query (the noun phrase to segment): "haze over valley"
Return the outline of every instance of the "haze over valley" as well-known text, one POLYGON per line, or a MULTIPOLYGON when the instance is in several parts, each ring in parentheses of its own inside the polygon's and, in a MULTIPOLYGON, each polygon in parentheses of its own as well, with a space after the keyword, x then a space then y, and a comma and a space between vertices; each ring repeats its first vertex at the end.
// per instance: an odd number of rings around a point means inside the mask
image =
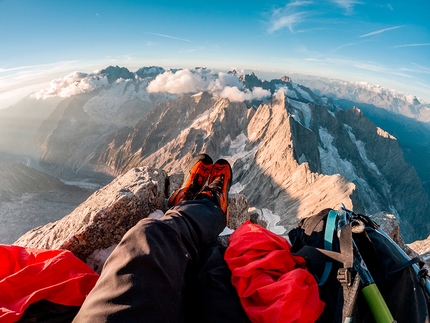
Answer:
POLYGON ((170 174, 180 173, 189 157, 203 151, 217 158, 228 158, 234 169, 233 191, 243 193, 251 204, 275 218, 274 227, 281 231, 292 229, 299 218, 313 214, 323 207, 338 207, 342 202, 357 211, 373 214, 383 211, 393 214, 399 219, 404 239, 409 242, 427 237, 430 231, 426 218, 429 203, 428 178, 419 173, 425 163, 413 153, 430 151, 424 140, 414 142, 414 138, 430 135, 428 123, 429 105, 413 97, 373 86, 330 80, 331 92, 322 86, 311 88, 301 85, 288 76, 268 81, 260 79, 256 74, 241 74, 235 70, 224 72, 203 68, 170 70, 154 66, 141 68, 133 72, 124 67, 111 66, 92 73, 73 73, 52 81, 49 87, 40 90, 8 109, 0 110, 2 167, 1 215, 8 228, 14 228, 13 233, 3 232, 2 243, 11 243, 31 227, 61 218, 82 202, 94 191, 134 167, 151 166, 163 169, 170 174), (394 136, 379 125, 381 111, 390 117, 384 118, 385 126, 397 129, 398 121, 407 118, 412 126, 394 136), (364 103, 368 110, 362 111, 358 106, 364 103), (412 148, 405 153, 403 144, 412 148), (18 137, 16 128, 24 129, 18 137), (377 102, 392 102, 388 106, 377 102))

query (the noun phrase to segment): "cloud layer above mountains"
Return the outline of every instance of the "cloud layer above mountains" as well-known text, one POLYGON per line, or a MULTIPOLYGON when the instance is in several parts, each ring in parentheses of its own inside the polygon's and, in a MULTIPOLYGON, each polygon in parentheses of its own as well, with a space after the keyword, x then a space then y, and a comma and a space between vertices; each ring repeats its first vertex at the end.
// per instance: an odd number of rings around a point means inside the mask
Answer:
POLYGON ((159 75, 148 85, 147 92, 167 92, 173 94, 189 93, 207 91, 215 96, 228 99, 232 102, 242 102, 246 100, 261 99, 271 95, 270 91, 257 87, 252 90, 241 90, 242 84, 236 76, 224 73, 214 73, 209 70, 203 70, 193 71, 185 69, 174 72, 168 71, 159 75))
POLYGON ((56 96, 64 98, 83 93, 87 93, 92 91, 99 87, 103 86, 108 84, 107 76, 96 73, 89 74, 85 73, 78 72, 74 72, 62 78, 56 79, 50 82, 50 86, 35 93, 32 95, 37 99, 45 99, 51 97, 56 97, 56 96))
MULTIPOLYGON (((147 92, 166 92, 172 94, 195 93, 203 91, 207 91, 216 97, 226 98, 233 102, 241 102, 256 99, 262 99, 271 95, 270 91, 257 87, 252 90, 242 90, 242 84, 236 76, 224 73, 216 73, 210 70, 202 69, 193 70, 185 69, 174 71, 167 71, 159 75, 148 84, 147 92)), ((72 73, 62 78, 56 79, 50 82, 50 86, 33 94, 36 99, 43 99, 51 97, 60 97, 64 98, 83 93, 88 93, 98 88, 106 86, 109 84, 107 76, 97 71, 91 74, 76 72, 72 73)))

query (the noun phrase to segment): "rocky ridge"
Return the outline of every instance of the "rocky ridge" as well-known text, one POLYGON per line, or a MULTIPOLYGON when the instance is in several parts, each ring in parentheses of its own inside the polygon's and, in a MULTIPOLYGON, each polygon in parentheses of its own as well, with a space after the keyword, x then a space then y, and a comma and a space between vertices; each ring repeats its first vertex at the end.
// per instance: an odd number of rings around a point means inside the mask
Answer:
MULTIPOLYGON (((112 183, 97 191, 68 215, 57 221, 32 229, 17 240, 14 244, 33 248, 56 249, 66 249, 72 251, 77 257, 91 265, 93 269, 100 272, 103 262, 118 243, 126 232, 140 220, 147 217, 158 218, 167 210, 167 200, 171 192, 180 187, 183 179, 183 174, 174 174, 170 176, 163 170, 145 166, 132 169, 125 174, 117 177, 112 183)), ((249 204, 245 197, 240 194, 229 195, 229 207, 230 219, 227 227, 234 230, 247 220, 252 218, 256 223, 265 224, 264 218, 258 215, 256 211, 248 212, 249 204)))
MULTIPOLYGON (((164 170, 145 166, 131 169, 125 174, 118 177, 111 183, 96 192, 70 214, 59 220, 33 229, 18 239, 14 244, 32 248, 65 249, 72 251, 76 256, 88 264, 95 270, 100 273, 105 261, 126 232, 140 220, 147 217, 160 218, 166 210, 166 202, 170 192, 179 187, 184 174, 176 174, 168 176, 164 170)), ((248 219, 266 227, 272 221, 254 208, 249 208, 249 202, 243 194, 230 194, 229 199, 229 210, 230 216, 228 228, 233 231, 248 219)), ((380 213, 375 217, 396 242, 407 249, 400 237, 398 225, 394 216, 380 213)), ((220 241, 226 244, 230 230, 225 230, 226 236, 220 236, 220 241)))
POLYGON ((281 225, 287 230, 296 223, 298 218, 314 213, 324 207, 333 207, 342 203, 358 212, 370 214, 385 210, 396 215, 401 221, 405 238, 409 241, 414 240, 411 225, 419 237, 426 236, 429 231, 428 224, 415 214, 424 214, 429 205, 428 198, 413 167, 405 163, 395 138, 374 125, 357 109, 345 111, 337 110, 332 106, 321 106, 314 103, 304 103, 291 98, 295 93, 288 88, 275 93, 269 102, 263 103, 256 109, 247 107, 245 103, 231 102, 225 99, 217 99, 205 92, 195 95, 186 95, 157 106, 132 128, 125 128, 107 137, 105 148, 97 152, 91 163, 99 170, 116 176, 136 166, 145 165, 164 169, 168 172, 175 172, 195 154, 203 151, 216 158, 225 157, 233 164, 235 189, 244 194, 255 207, 267 209, 279 216, 281 225), (405 184, 410 194, 404 192, 405 184))

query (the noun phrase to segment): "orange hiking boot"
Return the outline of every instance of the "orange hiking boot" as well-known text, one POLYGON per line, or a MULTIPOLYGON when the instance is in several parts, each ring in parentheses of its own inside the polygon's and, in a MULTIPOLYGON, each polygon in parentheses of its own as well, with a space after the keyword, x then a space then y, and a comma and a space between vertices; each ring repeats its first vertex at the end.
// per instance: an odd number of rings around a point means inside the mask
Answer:
POLYGON ((219 205, 226 215, 228 220, 227 210, 228 208, 228 193, 230 189, 232 181, 232 169, 229 163, 224 159, 220 159, 213 164, 212 170, 208 180, 209 185, 204 188, 197 196, 197 198, 202 198, 207 197, 219 205))
POLYGON ((212 159, 209 155, 205 154, 200 154, 193 158, 188 166, 189 170, 186 174, 186 178, 184 179, 184 183, 181 188, 176 190, 170 197, 168 201, 168 206, 171 207, 175 205, 184 200, 190 200, 194 199, 196 195, 204 186, 211 172, 213 163, 212 159))

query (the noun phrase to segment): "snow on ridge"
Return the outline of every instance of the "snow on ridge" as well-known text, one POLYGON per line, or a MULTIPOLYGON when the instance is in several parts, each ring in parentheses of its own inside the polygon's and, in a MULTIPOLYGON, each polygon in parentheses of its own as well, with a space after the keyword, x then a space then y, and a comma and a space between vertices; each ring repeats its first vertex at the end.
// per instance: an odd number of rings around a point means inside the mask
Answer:
POLYGON ((297 84, 293 82, 291 82, 291 83, 293 87, 302 97, 303 98, 311 102, 314 102, 313 98, 310 95, 310 94, 301 88, 300 85, 297 84))
POLYGON ((325 128, 319 127, 319 136, 321 140, 322 146, 318 147, 320 155, 321 165, 322 170, 323 174, 330 175, 339 174, 347 178, 347 180, 351 182, 359 178, 355 172, 354 167, 349 161, 342 159, 339 155, 337 148, 332 144, 334 138, 325 128))
POLYGON ((111 86, 103 88, 98 94, 86 102, 82 109, 88 114, 93 117, 111 118, 121 107, 126 101, 137 99, 149 103, 152 103, 146 88, 147 82, 139 82, 129 79, 125 80, 121 78, 115 81, 111 86))
POLYGON ((228 151, 227 155, 220 157, 226 159, 227 159, 232 166, 233 166, 235 162, 239 159, 241 159, 246 158, 246 157, 254 152, 254 150, 250 151, 246 151, 245 148, 246 143, 247 139, 246 135, 242 132, 237 137, 232 140, 231 139, 229 135, 227 135, 227 136, 221 144, 221 147, 226 146, 228 146, 228 151))
POLYGON ((349 136, 352 141, 356 146, 362 159, 368 167, 374 170, 378 175, 382 177, 382 175, 379 170, 375 163, 369 160, 366 153, 365 144, 361 141, 356 139, 355 135, 352 131, 352 127, 349 127, 351 126, 344 124, 345 127, 349 136))
MULTIPOLYGON (((381 181, 383 186, 387 192, 390 192, 391 188, 390 184, 388 183, 382 174, 379 170, 375 163, 368 159, 365 147, 365 143, 359 140, 357 140, 350 126, 345 124, 346 125, 344 125, 347 130, 349 136, 352 141, 356 146, 362 159, 367 166, 369 168, 375 171, 379 177, 381 181)), ((399 216, 399 212, 397 210, 394 206, 390 204, 389 206, 390 210, 395 216, 399 216)), ((366 182, 365 184, 366 188, 368 185, 366 182)))
MULTIPOLYGON (((193 128, 200 129, 206 129, 208 128, 210 123, 212 122, 210 118, 214 108, 210 108, 208 109, 202 113, 196 116, 192 123, 189 127, 189 129, 193 128)), ((210 135, 206 131, 206 134, 204 138, 205 139, 210 135)), ((182 130, 181 134, 182 133, 186 132, 186 130, 182 130)))
POLYGON ((311 109, 307 103, 305 103, 290 99, 288 99, 288 101, 291 105, 294 108, 300 110, 303 114, 303 116, 304 120, 297 120, 297 119, 293 114, 294 119, 299 122, 303 125, 308 128, 310 128, 310 124, 312 116, 312 114, 311 109))
MULTIPOLYGON (((325 128, 319 127, 319 134, 322 145, 318 147, 320 155, 322 174, 329 175, 339 174, 344 177, 350 182, 354 182, 357 188, 363 189, 362 190, 367 193, 364 196, 365 200, 363 202, 366 213, 372 214, 379 211, 377 209, 373 209, 374 201, 378 199, 374 194, 368 183, 355 172, 355 168, 353 164, 347 160, 341 158, 336 147, 332 144, 334 137, 325 128)), ((390 187, 374 163, 369 160, 365 152, 364 144, 360 141, 356 140, 353 134, 349 132, 351 140, 355 143, 360 154, 367 166, 373 169, 379 175, 385 189, 388 193, 390 191, 390 187)), ((398 215, 397 211, 393 205, 390 205, 390 210, 393 214, 398 215)))

